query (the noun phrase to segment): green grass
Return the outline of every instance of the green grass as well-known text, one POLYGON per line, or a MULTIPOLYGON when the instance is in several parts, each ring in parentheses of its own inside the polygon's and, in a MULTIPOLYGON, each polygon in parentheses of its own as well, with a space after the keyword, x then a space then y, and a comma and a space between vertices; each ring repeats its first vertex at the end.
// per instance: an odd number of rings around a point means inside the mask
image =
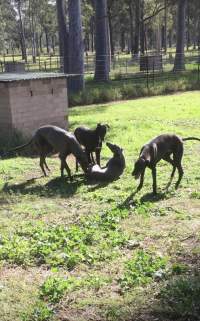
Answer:
MULTIPOLYGON (((72 183, 67 179, 60 179, 59 161, 56 156, 47 160, 52 172, 48 178, 41 177, 38 158, 20 157, 1 160, 0 175, 0 304, 0 321, 25 321, 76 320, 80 321, 93 320, 107 321, 154 320, 198 320, 199 310, 199 288, 196 280, 199 280, 200 236, 200 203, 199 199, 200 181, 199 173, 200 163, 199 156, 200 148, 198 142, 186 142, 183 163, 185 173, 179 190, 174 190, 174 182, 166 194, 165 187, 170 177, 171 166, 161 161, 158 166, 158 196, 152 197, 152 181, 150 171, 146 172, 144 188, 138 193, 134 194, 138 182, 132 178, 131 172, 142 145, 156 135, 166 132, 176 133, 181 136, 199 136, 200 114, 199 103, 200 93, 196 91, 180 94, 139 99, 130 101, 74 108, 70 109, 70 130, 81 124, 93 127, 99 122, 109 123, 110 127, 106 139, 123 147, 126 160, 126 170, 122 177, 114 183, 89 185, 83 175, 75 175, 72 183)), ((102 164, 105 164, 111 155, 105 144, 102 151, 102 164)), ((75 160, 70 156, 69 165, 75 172, 75 160)))

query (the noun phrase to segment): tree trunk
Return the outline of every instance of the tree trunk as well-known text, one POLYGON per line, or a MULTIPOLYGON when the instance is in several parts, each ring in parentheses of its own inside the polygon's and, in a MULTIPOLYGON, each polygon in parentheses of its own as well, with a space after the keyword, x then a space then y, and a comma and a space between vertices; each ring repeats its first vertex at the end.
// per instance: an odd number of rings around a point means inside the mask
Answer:
POLYGON ((107 4, 107 0, 96 0, 95 3, 95 17, 96 33, 96 37, 95 41, 96 45, 96 58, 95 71, 95 75, 94 79, 97 81, 108 81, 109 79, 109 74, 110 56, 109 47, 110 49, 109 42, 108 29, 107 4))
POLYGON ((125 32, 123 29, 121 32, 120 43, 121 51, 123 52, 125 49, 125 45, 126 47, 125 42, 125 32))
POLYGON ((35 29, 34 16, 34 12, 32 7, 31 4, 30 0, 29 1, 29 19, 31 35, 31 39, 32 55, 32 59, 33 63, 36 63, 36 38, 35 29))
POLYGON ((113 39, 113 31, 112 20, 111 15, 111 11, 109 8, 108 13, 109 28, 110 36, 110 43, 111 57, 114 57, 115 49, 115 47, 113 39))
POLYGON ((132 57, 134 56, 134 34, 133 19, 133 5, 131 0, 129 0, 128 6, 129 10, 130 26, 130 49, 132 57))
POLYGON ((23 21, 22 21, 21 4, 21 0, 18 0, 17 7, 17 9, 19 17, 19 21, 20 35, 20 39, 22 55, 22 59, 26 61, 27 63, 27 59, 26 44, 25 35, 23 21))
POLYGON ((94 17, 92 16, 90 21, 90 25, 91 39, 91 50, 93 54, 94 51, 94 17))
POLYGON ((161 49, 161 39, 160 26, 158 25, 156 29, 156 49, 157 53, 160 53, 161 49))
POLYGON ((75 74, 78 76, 72 77, 69 81, 69 89, 74 92, 76 92, 84 89, 84 47, 83 36, 82 25, 81 8, 81 4, 80 0, 69 0, 68 4, 69 18, 69 71, 71 74, 75 74))
POLYGON ((139 55, 139 50, 140 34, 140 19, 141 15, 140 10, 140 0, 136 0, 135 5, 135 36, 134 51, 134 55, 135 55, 137 59, 139 55))
POLYGON ((197 29, 198 27, 197 32, 197 40, 198 50, 200 50, 200 17, 198 20, 198 25, 197 29))
POLYGON ((144 18, 144 0, 140 0, 140 4, 141 10, 140 9, 141 16, 140 14, 141 18, 140 17, 141 21, 140 34, 140 50, 142 55, 144 55, 145 51, 145 31, 144 20, 143 22, 144 18))
POLYGON ((167 0, 164 0, 165 5, 164 16, 164 23, 163 38, 163 48, 166 55, 167 51, 167 0))
POLYGON ((57 14, 58 23, 59 35, 59 50, 61 62, 61 67, 63 64, 63 69, 64 73, 69 73, 69 33, 66 22, 66 18, 65 9, 64 0, 56 0, 57 14))
POLYGON ((52 34, 51 38, 52 48, 54 56, 55 54, 55 36, 53 35, 52 34))
POLYGON ((184 52, 185 42, 185 22, 186 8, 186 4, 187 0, 178 0, 178 4, 177 21, 177 30, 176 35, 177 33, 176 46, 176 53, 174 65, 174 71, 178 71, 185 70, 184 52))
POLYGON ((39 43, 38 31, 36 34, 36 56, 40 56, 39 43))
POLYGON ((189 0, 187 3, 187 51, 189 50, 190 44, 190 13, 189 0))
POLYGON ((33 30, 32 37, 32 57, 33 63, 36 63, 36 40, 35 33, 33 30))
POLYGON ((41 32, 39 39, 39 41, 40 53, 44 53, 43 52, 42 39, 43 35, 41 32))
POLYGON ((48 54, 50 53, 49 44, 49 37, 47 31, 45 30, 46 46, 46 50, 48 54))
POLYGON ((172 29, 170 29, 169 32, 169 48, 172 48, 172 37, 173 37, 172 33, 172 29))

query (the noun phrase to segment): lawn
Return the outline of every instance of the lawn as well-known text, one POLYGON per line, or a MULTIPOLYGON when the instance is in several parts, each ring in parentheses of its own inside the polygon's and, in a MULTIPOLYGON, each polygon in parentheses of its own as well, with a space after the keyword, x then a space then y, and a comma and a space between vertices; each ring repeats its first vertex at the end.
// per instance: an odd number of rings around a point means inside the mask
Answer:
MULTIPOLYGON (((49 177, 42 178, 37 158, 19 157, 1 160, 0 173, 0 307, 0 321, 44 321, 57 320, 82 321, 95 320, 108 321, 199 320, 200 310, 200 275, 199 271, 200 245, 200 144, 194 141, 185 143, 185 150, 183 162, 184 176, 179 189, 174 189, 174 181, 168 192, 164 190, 170 176, 171 166, 163 161, 158 165, 158 196, 152 196, 152 181, 150 171, 146 172, 144 188, 138 193, 133 195, 138 183, 131 175, 134 161, 137 159, 141 146, 153 137, 162 133, 175 133, 183 137, 192 136, 200 136, 200 92, 190 92, 87 107, 78 107, 70 109, 70 131, 82 123, 93 128, 99 121, 111 125, 106 139, 123 147, 126 160, 126 169, 124 174, 119 180, 106 185, 96 184, 91 186, 80 172, 74 176, 74 180, 71 184, 68 179, 61 180, 59 176, 59 162, 56 156, 47 160, 52 171, 49 177)), ((105 145, 102 151, 102 165, 112 156, 105 145)), ((75 173, 75 160, 71 156, 68 163, 75 173)))

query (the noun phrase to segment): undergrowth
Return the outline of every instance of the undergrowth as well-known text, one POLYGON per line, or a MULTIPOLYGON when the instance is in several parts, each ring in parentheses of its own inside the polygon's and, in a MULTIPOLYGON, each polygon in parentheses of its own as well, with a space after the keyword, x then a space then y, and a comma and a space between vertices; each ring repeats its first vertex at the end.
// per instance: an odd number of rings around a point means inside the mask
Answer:
POLYGON ((88 105, 93 104, 106 103, 112 101, 124 100, 150 96, 163 95, 177 92, 178 91, 196 90, 200 89, 200 83, 198 80, 196 71, 195 71, 184 74, 177 74, 172 76, 171 74, 158 77, 159 78, 154 80, 150 79, 147 83, 147 79, 119 79, 110 81, 106 84, 102 83, 88 82, 84 91, 79 92, 81 93, 71 94, 69 97, 69 105, 72 106, 88 105))

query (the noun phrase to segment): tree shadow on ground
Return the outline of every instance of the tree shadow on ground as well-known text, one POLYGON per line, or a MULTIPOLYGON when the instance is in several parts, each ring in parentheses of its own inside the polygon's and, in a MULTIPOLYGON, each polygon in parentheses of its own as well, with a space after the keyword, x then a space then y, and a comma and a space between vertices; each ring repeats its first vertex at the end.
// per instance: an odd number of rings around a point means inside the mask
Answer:
POLYGON ((38 178, 34 178, 21 183, 22 184, 14 184, 10 185, 7 183, 5 183, 2 189, 3 192, 15 194, 28 195, 26 194, 32 195, 36 195, 40 197, 56 197, 67 198, 73 196, 81 185, 86 184, 86 181, 83 175, 76 175, 78 176, 74 176, 74 179, 71 183, 68 178, 64 178, 58 177, 51 180, 44 185, 33 185, 38 178))

